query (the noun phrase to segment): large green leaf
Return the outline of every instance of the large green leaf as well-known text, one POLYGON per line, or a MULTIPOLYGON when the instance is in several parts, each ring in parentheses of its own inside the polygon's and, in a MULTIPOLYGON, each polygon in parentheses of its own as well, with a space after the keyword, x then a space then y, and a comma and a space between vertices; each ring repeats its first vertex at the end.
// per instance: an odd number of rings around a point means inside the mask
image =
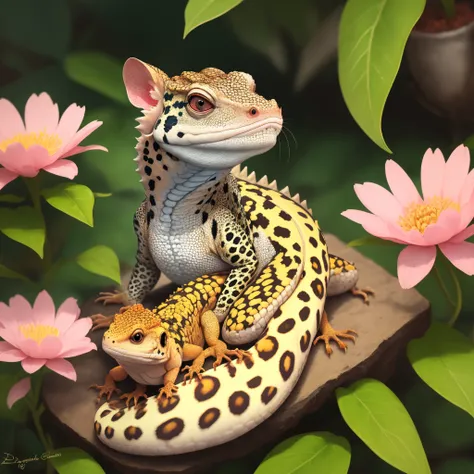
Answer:
POLYGON ((12 203, 13 204, 20 203, 26 200, 24 199, 26 198, 19 196, 18 196, 11 194, 0 194, 0 202, 12 203))
POLYGON ((93 211, 95 199, 92 191, 86 186, 80 184, 70 183, 62 183, 54 187, 42 190, 42 195, 49 204, 59 210, 92 227, 93 227, 93 211))
POLYGON ((104 276, 111 279, 119 284, 121 284, 119 259, 113 250, 106 246, 98 245, 82 253, 76 257, 76 261, 81 267, 90 272, 99 275, 104 276))
MULTIPOLYGON (((0 36, 14 44, 18 45, 30 51, 56 58, 61 58, 68 52, 71 35, 71 17, 69 9, 69 3, 62 0, 48 0, 47 3, 35 0, 2 0, 1 4, 0 27, 0 36)), ((38 93, 42 90, 31 90, 38 93)))
POLYGON ((385 461, 403 472, 410 474, 427 474, 431 473, 424 449, 411 417, 401 402, 393 392, 381 382, 371 379, 363 379, 346 388, 336 388, 336 395, 340 411, 345 421, 360 439, 378 456, 385 461))
POLYGON ((346 439, 342 437, 336 436, 328 432, 316 432, 294 436, 284 441, 275 447, 266 457, 254 473, 257 474, 269 474, 276 472, 279 474, 312 474, 316 472, 324 472, 334 474, 347 474, 349 468, 351 455, 350 445, 346 439))
POLYGON ((185 25, 183 39, 193 30, 199 26, 223 15, 240 4, 244 0, 188 0, 185 10, 185 25))
POLYGON ((73 52, 69 54, 65 60, 64 65, 66 73, 70 79, 101 94, 124 104, 128 104, 128 100, 126 94, 122 78, 122 64, 115 58, 104 53, 92 51, 84 52, 73 52))
POLYGON ((45 226, 43 218, 41 214, 37 212, 33 207, 23 206, 14 210, 3 208, 0 209, 0 231, 9 238, 22 244, 32 249, 42 258, 45 240, 45 226))
POLYGON ((380 147, 391 154, 382 133, 382 115, 387 98, 399 68, 407 40, 412 29, 424 10, 426 0, 348 0, 342 15, 339 32, 339 44, 338 61, 340 86, 347 106, 354 119, 366 134, 380 147))
POLYGON ((55 450, 48 459, 59 474, 81 474, 85 473, 90 474, 105 474, 105 472, 99 464, 87 453, 81 449, 74 447, 68 447, 55 450))
POLYGON ((27 278, 23 275, 17 272, 12 270, 5 266, 1 264, 0 265, 0 278, 17 279, 23 280, 24 281, 28 281, 28 278, 27 278))
POLYGON ((459 332, 445 324, 433 323, 423 337, 410 342, 407 349, 409 359, 414 369, 423 381, 447 400, 464 410, 474 417, 474 345, 469 339, 459 332))

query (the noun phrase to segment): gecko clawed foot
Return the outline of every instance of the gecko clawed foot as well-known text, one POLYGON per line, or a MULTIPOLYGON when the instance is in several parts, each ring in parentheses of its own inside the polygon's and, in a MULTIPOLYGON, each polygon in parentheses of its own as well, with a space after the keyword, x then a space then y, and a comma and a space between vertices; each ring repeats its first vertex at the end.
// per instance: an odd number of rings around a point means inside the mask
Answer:
POLYGON ((355 296, 361 296, 363 299, 364 303, 368 305, 370 304, 369 295, 375 295, 375 291, 368 287, 363 289, 358 289, 356 286, 349 291, 355 296))
POLYGON ((117 290, 113 292, 100 292, 99 297, 95 299, 95 302, 103 302, 104 305, 111 304, 121 304, 126 306, 130 304, 128 296, 126 292, 121 292, 117 290))
POLYGON ((319 341, 323 341, 325 344, 326 354, 331 355, 333 351, 330 345, 330 342, 333 341, 337 343, 338 347, 346 353, 348 346, 339 338, 346 338, 351 340, 355 342, 355 338, 352 334, 357 335, 357 332, 351 329, 345 330, 336 330, 331 327, 322 334, 314 339, 313 345, 316 345, 319 341))
POLYGON ((176 392, 178 392, 178 387, 173 383, 172 382, 168 382, 161 388, 157 396, 157 400, 159 401, 160 399, 164 397, 164 398, 169 399, 173 397, 176 392))
POLYGON ((125 402, 128 409, 130 406, 130 401, 133 400, 133 404, 136 406, 141 398, 147 399, 148 398, 146 394, 146 388, 144 385, 138 384, 134 391, 122 395, 120 398, 121 399, 125 400, 125 402))
POLYGON ((226 344, 222 341, 218 341, 216 345, 212 347, 212 356, 216 359, 213 365, 215 371, 222 362, 224 358, 228 363, 232 363, 232 358, 228 357, 233 355, 237 357, 237 363, 241 363, 244 357, 249 357, 253 362, 253 358, 251 353, 247 351, 239 349, 228 349, 226 344))
POLYGON ((97 397, 97 403, 99 403, 100 402, 102 397, 104 396, 106 397, 106 401, 110 401, 110 399, 113 394, 113 393, 117 393, 117 395, 121 395, 121 390, 118 389, 115 385, 116 384, 106 384, 102 385, 94 384, 89 387, 89 389, 94 389, 99 390, 99 393, 97 397))
POLYGON ((204 363, 204 359, 198 358, 200 359, 195 359, 192 365, 183 367, 181 371, 182 372, 187 371, 187 372, 184 376, 183 381, 183 385, 186 385, 187 381, 191 381, 194 376, 196 376, 198 380, 202 380, 202 374, 200 373, 204 371, 203 365, 204 363))
POLYGON ((91 318, 93 324, 91 330, 92 331, 94 331, 101 328, 109 328, 114 319, 115 315, 107 316, 104 315, 99 313, 99 314, 92 315, 91 318))

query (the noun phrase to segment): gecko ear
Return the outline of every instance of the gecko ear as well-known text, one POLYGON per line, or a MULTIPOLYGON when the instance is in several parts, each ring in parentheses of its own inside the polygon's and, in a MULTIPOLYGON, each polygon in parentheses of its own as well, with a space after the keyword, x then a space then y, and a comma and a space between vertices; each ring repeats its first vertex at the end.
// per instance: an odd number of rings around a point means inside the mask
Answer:
POLYGON ((123 69, 123 78, 129 100, 135 107, 147 110, 157 105, 161 100, 164 94, 165 86, 165 81, 168 77, 164 72, 153 66, 132 57, 126 60, 123 69))

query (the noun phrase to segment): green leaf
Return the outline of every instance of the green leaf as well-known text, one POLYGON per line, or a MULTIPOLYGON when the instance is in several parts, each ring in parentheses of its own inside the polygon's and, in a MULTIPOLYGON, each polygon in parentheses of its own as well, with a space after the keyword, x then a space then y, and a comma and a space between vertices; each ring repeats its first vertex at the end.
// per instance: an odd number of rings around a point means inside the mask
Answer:
POLYGON ((378 456, 390 465, 408 474, 422 474, 431 473, 424 449, 412 419, 399 399, 389 388, 379 381, 372 379, 362 379, 347 388, 336 388, 336 395, 340 411, 345 421, 360 439, 378 456))
POLYGON ((46 234, 44 221, 42 215, 37 212, 33 207, 23 206, 13 210, 4 208, 0 209, 0 231, 9 238, 22 244, 32 249, 42 258, 46 234))
POLYGON ((301 435, 294 436, 284 441, 275 447, 266 457, 254 473, 257 474, 270 474, 274 472, 281 474, 312 474, 316 472, 329 472, 332 474, 347 474, 350 465, 351 451, 349 443, 345 438, 334 435, 328 432, 314 432, 301 435))
POLYGON ((29 279, 23 275, 12 270, 1 264, 0 265, 0 278, 19 279, 25 281, 29 281, 29 279))
POLYGON ((223 15, 240 4, 244 0, 188 0, 185 10, 185 26, 183 39, 193 30, 199 26, 223 15))
POLYGON ((413 340, 408 344, 407 355, 415 371, 423 381, 440 395, 450 402, 464 410, 474 417, 474 345, 469 339, 459 332, 445 324, 439 323, 433 323, 422 338, 413 340))
POLYGON ((24 201, 25 199, 26 198, 10 194, 0 194, 0 202, 13 203, 20 203, 24 201))
POLYGON ((120 266, 118 257, 112 249, 106 246, 98 245, 82 253, 76 257, 76 261, 81 267, 90 272, 99 275, 104 276, 111 279, 119 284, 121 283, 120 272, 120 266))
POLYGON ((95 200, 93 192, 86 186, 80 184, 68 183, 62 183, 54 187, 42 190, 42 194, 46 201, 52 206, 70 216, 92 227, 93 227, 93 209, 95 200))
POLYGON ((72 80, 101 94, 119 102, 128 105, 128 101, 122 79, 122 64, 115 58, 104 53, 90 51, 92 52, 74 52, 69 54, 65 60, 64 65, 67 76, 72 80))
POLYGON ((98 462, 87 453, 81 449, 74 447, 68 447, 55 450, 49 459, 50 462, 59 474, 81 474, 85 473, 90 474, 106 474, 98 462))
POLYGON ((100 198, 104 198, 112 196, 112 193, 103 193, 93 192, 94 196, 100 198))
POLYGON ((423 12, 426 0, 348 0, 343 12, 339 29, 339 40, 338 63, 340 85, 345 102, 354 119, 366 134, 379 146, 391 154, 383 136, 381 125, 385 103, 399 69, 405 46, 411 31, 423 12))
POLYGON ((466 140, 464 140, 463 144, 471 150, 474 150, 474 135, 469 136, 466 140))
MULTIPOLYGON (((71 17, 69 9, 69 3, 62 0, 48 0, 47 4, 36 0, 2 0, 1 6, 2 12, 0 16, 0 36, 12 43, 33 52, 60 59, 65 55, 69 48, 71 36, 71 17)), ((35 90, 30 92, 38 93, 42 90, 35 90)))
POLYGON ((356 247, 366 245, 385 245, 389 246, 398 245, 397 243, 387 240, 383 239, 373 236, 368 236, 353 240, 348 243, 347 244, 348 247, 356 247))

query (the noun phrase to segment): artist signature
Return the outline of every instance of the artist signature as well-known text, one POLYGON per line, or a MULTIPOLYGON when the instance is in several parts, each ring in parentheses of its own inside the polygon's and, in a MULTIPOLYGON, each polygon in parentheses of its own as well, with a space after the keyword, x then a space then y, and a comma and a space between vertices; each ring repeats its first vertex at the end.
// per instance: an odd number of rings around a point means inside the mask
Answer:
POLYGON ((11 465, 16 464, 20 470, 25 469, 26 464, 33 462, 44 461, 51 458, 60 457, 62 453, 54 453, 46 452, 39 455, 34 455, 33 457, 21 459, 9 453, 4 453, 4 457, 0 465, 11 465))

